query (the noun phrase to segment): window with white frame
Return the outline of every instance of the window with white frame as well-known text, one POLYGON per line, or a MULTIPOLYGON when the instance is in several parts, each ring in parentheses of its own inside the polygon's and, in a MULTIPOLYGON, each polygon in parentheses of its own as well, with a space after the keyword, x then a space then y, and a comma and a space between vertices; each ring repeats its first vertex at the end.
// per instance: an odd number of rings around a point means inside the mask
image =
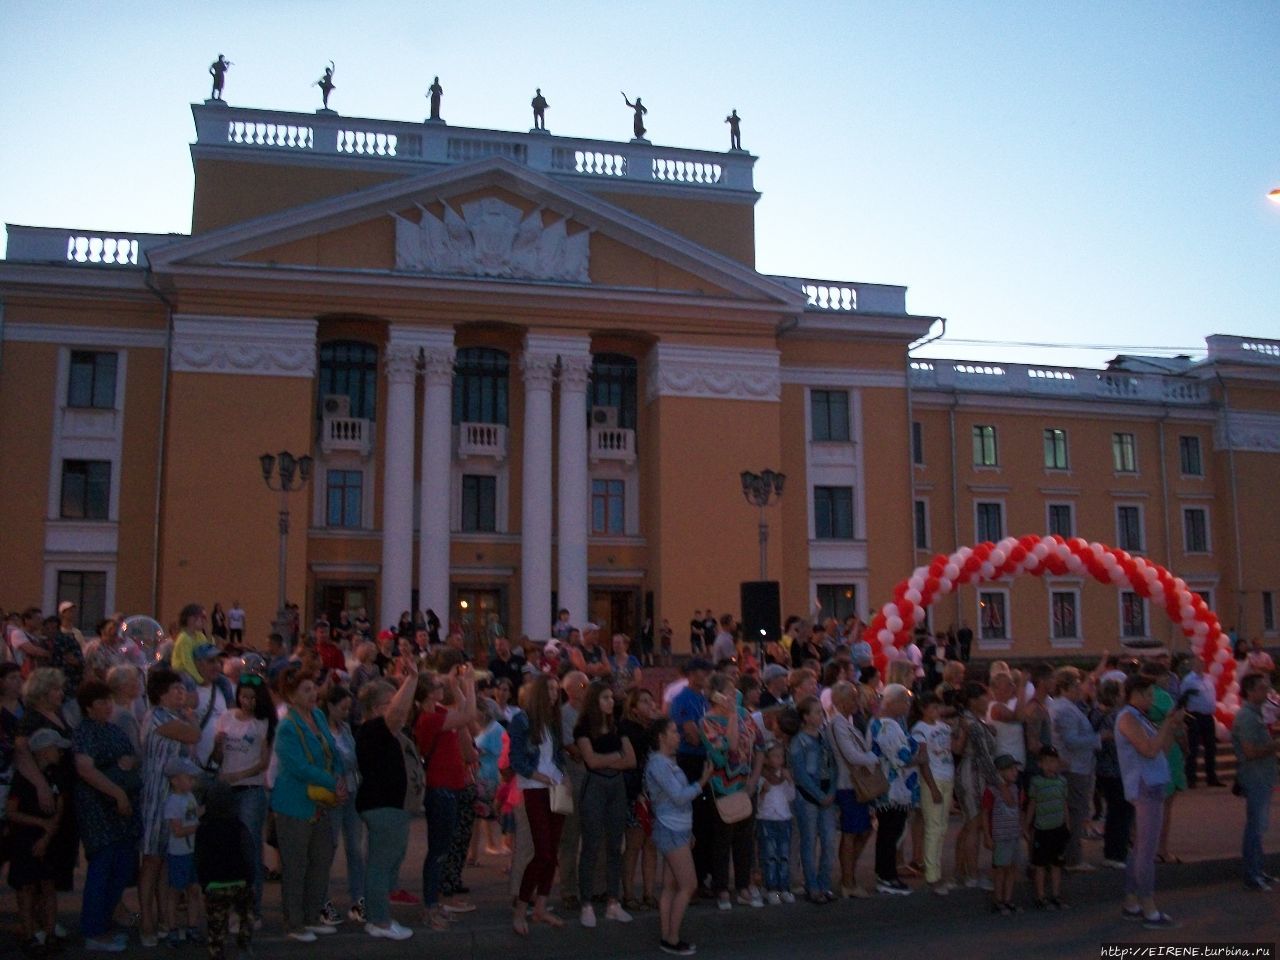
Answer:
POLYGON ((927 550, 929 546, 928 511, 926 500, 918 499, 914 501, 914 521, 915 543, 916 548, 920 550, 927 550))
POLYGON ((1079 593, 1074 590, 1053 590, 1051 594, 1051 626, 1053 639, 1079 639, 1079 593))
POLYGON ((851 487, 816 486, 813 488, 814 504, 815 539, 854 539, 853 506, 853 491, 851 487))
POLYGON ((69 356, 67 406, 75 408, 115 409, 118 354, 114 352, 73 350, 69 356))
POLYGON ((816 589, 818 604, 824 618, 833 617, 842 623, 850 616, 857 613, 857 584, 818 584, 816 589))
POLYGON ((1113 436, 1113 466, 1116 473, 1137 473, 1136 450, 1136 439, 1134 433, 1124 432, 1115 432, 1113 436))
POLYGON ((998 465, 998 449, 996 427, 991 425, 974 425, 972 429, 973 451, 973 462, 975 466, 993 467, 998 465))
POLYGON ((1047 525, 1049 534, 1070 538, 1075 536, 1073 510, 1073 505, 1069 503, 1049 503, 1047 507, 1047 525))
POLYGON ((618 479, 592 479, 592 533, 596 535, 621 535, 625 533, 625 481, 618 479))
POLYGON ((1179 437, 1179 451, 1180 471, 1183 476, 1193 476, 1198 477, 1203 476, 1203 468, 1200 439, 1198 436, 1189 436, 1185 435, 1179 437))
POLYGON ((1009 638, 1007 614, 1007 591, 982 591, 978 594, 980 639, 985 640, 1005 640, 1009 638))
POLYGON ((1120 593, 1121 636, 1125 638, 1147 638, 1147 617, 1146 602, 1137 592, 1125 591, 1120 593))
POLYGON ((1003 504, 999 502, 976 502, 975 506, 976 524, 976 537, 979 542, 997 542, 1004 537, 1003 510, 1003 504))
POLYGON ((1065 429, 1057 428, 1045 428, 1044 433, 1044 464, 1046 469, 1057 470, 1067 470, 1069 466, 1067 440, 1067 435, 1065 429))
POLYGON ((1117 540, 1119 548, 1131 552, 1143 552, 1144 546, 1142 515, 1141 507, 1134 505, 1121 505, 1116 507, 1117 515, 1117 540))
POLYGON ((90 520, 109 520, 110 503, 111 463, 107 461, 67 459, 63 461, 60 506, 60 518, 65 519, 90 520))
POLYGON ((849 393, 843 390, 815 390, 810 392, 811 420, 811 439, 816 442, 848 442, 850 438, 849 415, 849 393))
POLYGON ((913 421, 911 433, 913 465, 924 465, 925 461, 924 456, 924 449, 922 423, 918 421, 913 421))
POLYGON ((497 477, 491 475, 477 475, 467 474, 462 477, 461 532, 496 532, 497 477))
POLYGON ((363 521, 363 470, 330 469, 326 471, 326 526, 333 528, 361 528, 363 521))
POLYGON ((105 617, 106 607, 107 573, 99 571, 59 570, 57 574, 57 602, 70 601, 76 604, 78 619, 76 626, 83 631, 96 631, 97 625, 105 617))
POLYGON ((1186 553, 1210 553, 1209 541, 1207 509, 1200 507, 1188 507, 1183 509, 1184 547, 1186 553))

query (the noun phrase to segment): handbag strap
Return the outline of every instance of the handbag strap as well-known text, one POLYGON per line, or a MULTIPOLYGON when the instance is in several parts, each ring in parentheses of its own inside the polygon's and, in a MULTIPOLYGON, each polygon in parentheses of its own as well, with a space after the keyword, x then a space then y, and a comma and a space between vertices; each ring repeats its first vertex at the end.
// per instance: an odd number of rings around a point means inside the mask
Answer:
MULTIPOLYGON (((305 734, 302 728, 301 716, 299 713, 294 725, 305 757, 309 764, 315 765, 315 761, 311 752, 308 747, 305 734)), ((323 768, 329 773, 333 773, 332 755, 330 751, 325 737, 321 731, 319 738, 324 760, 323 768)))

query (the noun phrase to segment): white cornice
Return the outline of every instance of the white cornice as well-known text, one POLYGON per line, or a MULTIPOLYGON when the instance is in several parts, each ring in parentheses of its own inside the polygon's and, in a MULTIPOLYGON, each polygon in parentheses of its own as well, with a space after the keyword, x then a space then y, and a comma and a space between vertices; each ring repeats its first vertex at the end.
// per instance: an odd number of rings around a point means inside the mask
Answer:
POLYGON ((884 388, 904 389, 908 379, 903 371, 826 367, 797 367, 784 365, 781 369, 781 383, 815 387, 884 388))
POLYGON ((163 348, 166 341, 166 331, 115 327, 100 327, 63 324, 59 325, 19 323, 8 323, 3 326, 3 337, 5 341, 108 348, 163 348))
POLYGON ((316 320, 285 320, 216 316, 174 315, 174 341, 170 367, 176 372, 219 373, 310 378, 315 375, 316 357, 316 320))
POLYGON ((732 348, 660 343, 650 351, 646 360, 646 402, 652 402, 659 397, 671 396, 779 402, 781 388, 779 351, 770 349, 732 348))
POLYGON ((1102 415, 1116 419, 1163 420, 1186 422, 1213 423, 1216 417, 1214 409, 1206 407, 1190 407, 1172 406, 1159 403, 1143 404, 1116 402, 1098 398, 1071 400, 1031 394, 1007 395, 979 394, 969 395, 934 389, 915 387, 912 394, 914 405, 936 409, 997 410, 1030 415, 1050 414, 1095 419, 1102 415))
POLYGON ((1280 413, 1257 411, 1221 410, 1214 426, 1214 450, 1230 449, 1238 451, 1280 453, 1280 413))

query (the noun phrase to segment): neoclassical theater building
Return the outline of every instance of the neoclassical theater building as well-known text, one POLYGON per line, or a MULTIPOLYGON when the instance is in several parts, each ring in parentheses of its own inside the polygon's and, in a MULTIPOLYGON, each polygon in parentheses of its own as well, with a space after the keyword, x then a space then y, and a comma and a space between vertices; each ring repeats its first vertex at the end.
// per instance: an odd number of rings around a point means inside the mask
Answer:
MULTIPOLYGON (((943 320, 909 313, 904 287, 764 274, 755 268, 753 156, 622 142, 238 108, 218 102, 196 105, 191 235, 144 235, 10 224, 0 275, 0 437, 6 466, 0 606, 79 601, 86 623, 106 612, 149 613, 168 623, 186 601, 242 603, 255 641, 264 637, 277 606, 281 496, 264 482, 261 454, 314 458, 308 483, 288 498, 286 593, 308 618, 363 606, 380 625, 419 608, 478 632, 494 614, 512 635, 546 636, 556 608, 631 634, 649 617, 671 620, 681 650, 692 610, 738 611, 740 582, 761 579, 760 523, 768 525, 766 578, 780 581, 783 612, 867 615, 913 567, 961 544, 1045 531, 1113 543, 1171 567, 1242 633, 1274 635, 1280 578, 1280 342, 1211 335, 1205 361, 1120 357, 1104 370, 914 359, 911 346, 944 330, 943 320), (742 472, 785 472, 782 496, 761 511, 743 496, 742 472)), ((1174 640, 1170 626, 1139 597, 1072 578, 1026 579, 959 591, 931 611, 936 627, 967 621, 981 650, 1016 656, 1174 640)))

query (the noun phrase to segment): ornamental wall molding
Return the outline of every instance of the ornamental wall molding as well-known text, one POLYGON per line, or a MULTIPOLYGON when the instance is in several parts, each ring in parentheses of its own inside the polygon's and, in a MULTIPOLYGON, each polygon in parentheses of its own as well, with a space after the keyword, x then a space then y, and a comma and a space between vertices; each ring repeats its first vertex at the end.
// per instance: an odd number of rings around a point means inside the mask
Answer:
POLYGON ((4 341, 34 343, 55 344, 82 347, 117 348, 164 348, 167 336, 165 331, 129 328, 76 325, 13 323, 4 323, 2 329, 4 341))
POLYGON ((313 378, 316 371, 316 321, 179 315, 174 318, 173 350, 171 356, 171 369, 176 372, 213 373, 313 378))
POLYGON ((1218 415, 1214 431, 1214 445, 1216 450, 1229 449, 1240 451, 1280 453, 1280 414, 1267 412, 1228 410, 1221 410, 1218 415))
POLYGON ((420 219, 416 223, 395 213, 396 270, 433 274, 552 280, 589 284, 589 257, 590 231, 585 228, 569 234, 567 217, 545 224, 543 206, 526 214, 519 208, 496 197, 486 197, 461 205, 461 215, 446 201, 442 201, 443 213, 438 216, 419 203, 420 219))
POLYGON ((780 354, 778 350, 679 345, 658 343, 650 353, 646 362, 646 402, 650 403, 660 397, 669 396, 743 400, 763 402, 779 402, 781 393, 780 354))

